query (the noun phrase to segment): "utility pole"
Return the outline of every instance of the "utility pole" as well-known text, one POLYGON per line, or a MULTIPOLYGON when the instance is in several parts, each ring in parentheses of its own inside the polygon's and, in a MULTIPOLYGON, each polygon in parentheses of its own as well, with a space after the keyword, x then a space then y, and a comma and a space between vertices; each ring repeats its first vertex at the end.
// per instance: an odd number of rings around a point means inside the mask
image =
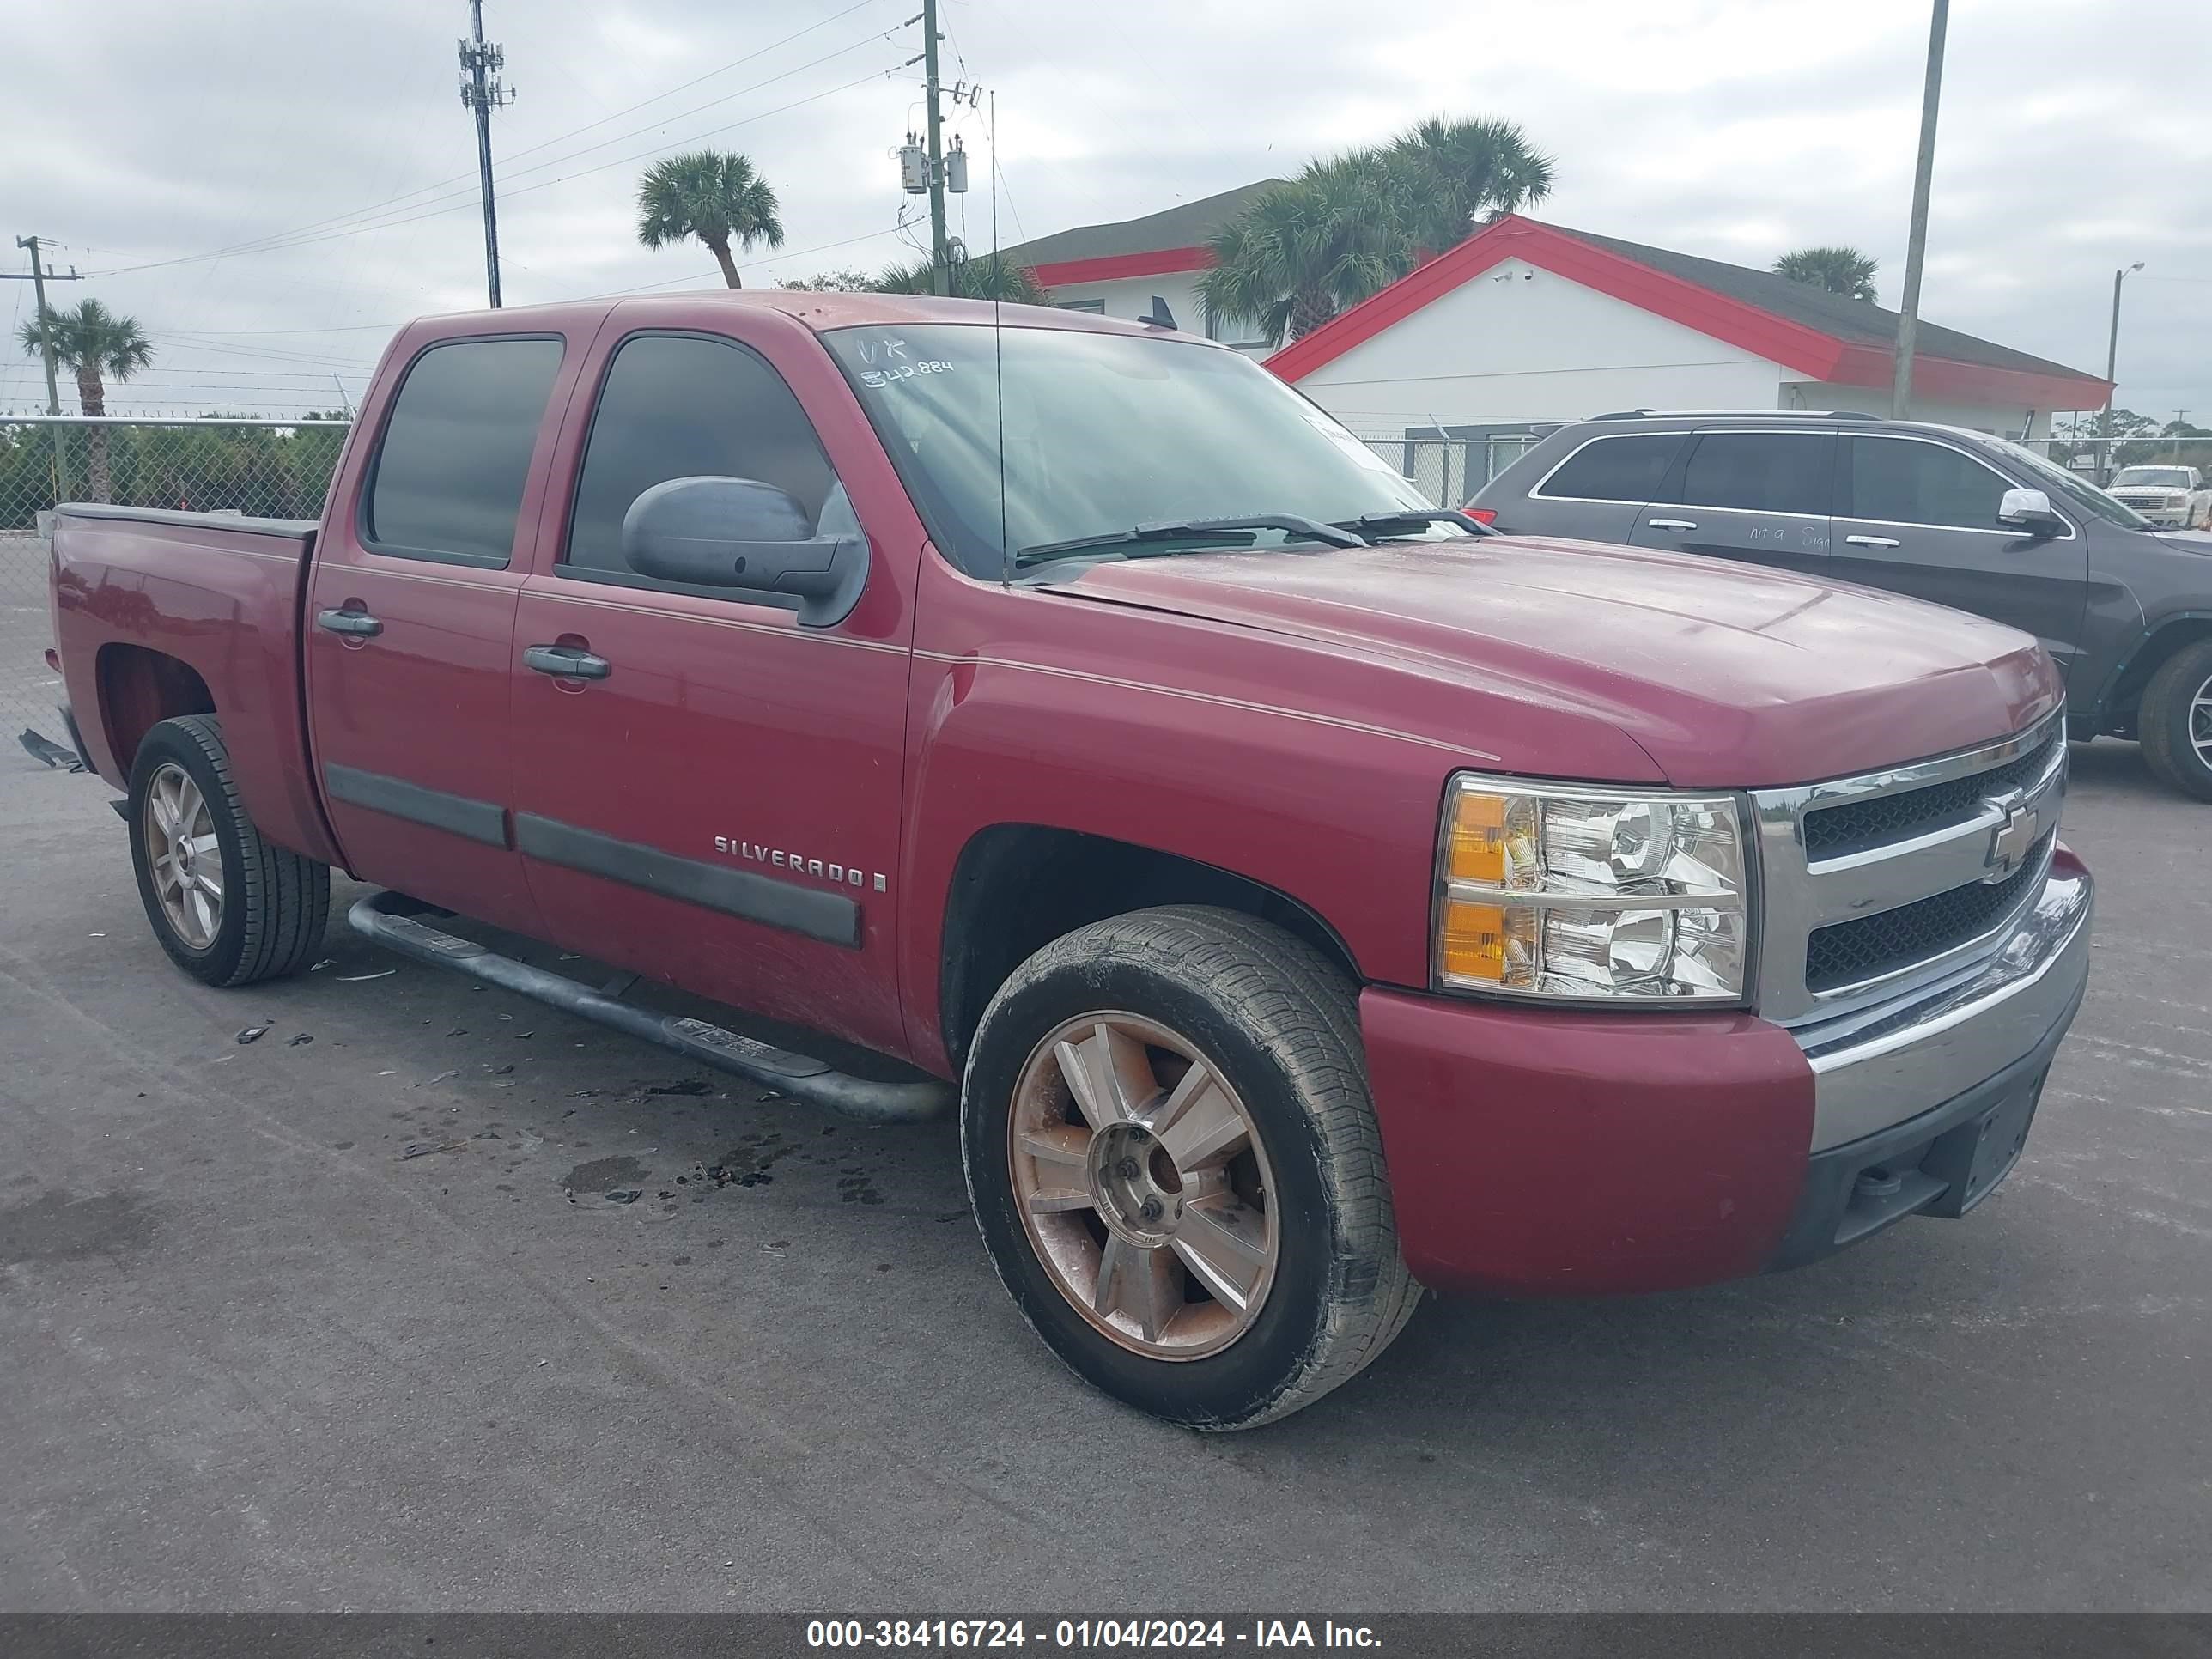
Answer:
MULTIPOLYGON (((28 251, 32 269, 27 275, 21 273, 0 273, 9 280, 27 280, 33 283, 36 308, 34 314, 42 324, 48 313, 46 283, 82 280, 73 269, 67 274, 45 270, 41 259, 41 238, 34 236, 15 238, 15 246, 28 251)), ((58 416, 61 412, 58 399, 57 362, 52 342, 47 340, 42 351, 47 393, 47 415, 58 416)))
POLYGON ((458 42, 461 69, 460 99, 473 112, 477 130, 489 300, 491 308, 500 308, 501 301, 496 221, 489 130, 489 112, 511 101, 512 94, 496 77, 504 63, 502 48, 484 41, 482 18, 483 0, 470 0, 473 38, 458 42))
MULTIPOLYGON (((28 250, 32 268, 27 276, 18 273, 0 273, 13 280, 29 280, 34 284, 35 316, 42 328, 49 314, 46 295, 46 282, 82 280, 73 268, 67 275, 45 270, 41 260, 41 239, 35 235, 16 238, 16 246, 28 250)), ((42 337, 42 354, 47 394, 47 415, 58 416, 61 413, 58 398, 57 359, 51 337, 42 337)), ((65 472, 64 428, 58 425, 51 428, 57 505, 60 500, 65 472)))
POLYGON ((2126 275, 2142 270, 2145 262, 2138 261, 2132 265, 2115 270, 2108 341, 2107 372, 2108 392, 2106 405, 2100 413, 2098 469, 2100 486, 2108 482, 2111 476, 2111 433, 2113 401, 2116 392, 2117 348, 2123 287, 2126 275))
POLYGON ((927 149, 929 173, 933 255, 933 292, 941 296, 950 294, 951 265, 948 250, 939 68, 939 40, 937 0, 922 0, 921 22, 924 33, 924 58, 927 116, 927 149))
POLYGON ((1906 418, 1910 411, 1912 367, 1925 246, 1948 4, 1948 0, 1932 0, 1931 22, 1905 272, 1896 346, 1891 417, 1906 418))

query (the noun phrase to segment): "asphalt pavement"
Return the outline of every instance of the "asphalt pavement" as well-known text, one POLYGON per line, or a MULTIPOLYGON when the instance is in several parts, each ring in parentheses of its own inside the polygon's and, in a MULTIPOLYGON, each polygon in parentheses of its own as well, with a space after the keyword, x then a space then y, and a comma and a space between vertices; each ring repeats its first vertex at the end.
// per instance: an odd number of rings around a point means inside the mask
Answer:
POLYGON ((2020 1168, 1965 1222, 1916 1221, 1809 1269, 1701 1292, 1602 1304, 1428 1303, 1380 1363, 1321 1404, 1267 1430, 1213 1438, 1164 1427, 1087 1391, 1032 1338, 994 1281, 970 1222, 949 1126, 871 1131, 790 1104, 526 1002, 382 954, 334 926, 325 963, 295 981, 216 993, 174 972, 149 938, 105 787, 0 756, 0 1610, 641 1609, 1156 1614, 1495 1609, 2212 1609, 2212 993, 2205 970, 2212 813, 2154 785, 2128 744, 2079 747, 2067 833, 2100 877, 2097 972, 2020 1168))

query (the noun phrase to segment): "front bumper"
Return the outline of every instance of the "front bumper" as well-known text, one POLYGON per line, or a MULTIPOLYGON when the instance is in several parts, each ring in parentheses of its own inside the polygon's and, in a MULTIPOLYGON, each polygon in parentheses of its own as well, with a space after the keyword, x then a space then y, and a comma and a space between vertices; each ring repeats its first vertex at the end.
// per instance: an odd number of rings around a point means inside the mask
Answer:
POLYGON ((1964 1212, 2010 1167, 1980 1146, 1982 1125, 2020 1126, 2086 985, 2094 884, 2085 867, 2062 847, 2028 920, 1974 975, 1851 1026, 1796 1033, 1748 1013, 1613 1013, 1505 1006, 1370 988, 1360 999, 1363 1032, 1405 1257, 1416 1277, 1433 1288, 1502 1294, 1605 1294, 1688 1287, 1802 1263, 1919 1212, 1964 1212))

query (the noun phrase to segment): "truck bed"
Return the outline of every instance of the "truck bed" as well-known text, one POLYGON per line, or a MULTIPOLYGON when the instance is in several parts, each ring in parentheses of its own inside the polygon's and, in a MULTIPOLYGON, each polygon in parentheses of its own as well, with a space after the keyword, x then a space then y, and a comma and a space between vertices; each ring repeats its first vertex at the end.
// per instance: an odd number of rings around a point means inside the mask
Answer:
POLYGON ((319 527, 316 521, 67 502, 58 512, 53 538, 55 629, 68 696, 96 771, 114 787, 125 789, 138 743, 161 707, 176 708, 180 686, 187 701, 220 710, 239 791, 250 814, 272 842, 331 862, 338 855, 313 793, 300 674, 300 608, 308 562, 319 527))

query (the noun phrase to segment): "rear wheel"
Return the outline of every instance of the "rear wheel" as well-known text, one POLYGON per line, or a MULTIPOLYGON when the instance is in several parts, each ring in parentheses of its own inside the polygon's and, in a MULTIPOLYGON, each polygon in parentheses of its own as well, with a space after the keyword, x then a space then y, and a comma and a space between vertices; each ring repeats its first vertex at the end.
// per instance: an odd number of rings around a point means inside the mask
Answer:
POLYGON ((1309 946, 1284 932, 1237 913, 1181 907, 1135 913, 1085 927, 1042 949, 1013 974, 987 1010, 970 1052, 962 1109, 963 1155, 978 1220, 999 1273, 1034 1328, 1072 1369, 1108 1394, 1172 1421, 1213 1430, 1249 1427, 1294 1411, 1354 1376, 1397 1334, 1420 1295, 1401 1260, 1349 984, 1309 946))
POLYGON ((2161 779, 2197 799, 2212 801, 2212 639, 2185 647, 2160 667, 2145 689, 2138 717, 2140 739, 2147 763, 2161 779))
POLYGON ((265 842, 240 803, 217 717, 195 714, 163 721, 153 726, 140 746, 131 779, 129 805, 133 859, 142 899, 155 937, 174 963, 198 979, 217 987, 238 986, 292 974, 310 962, 324 939, 330 902, 329 866, 265 842))

